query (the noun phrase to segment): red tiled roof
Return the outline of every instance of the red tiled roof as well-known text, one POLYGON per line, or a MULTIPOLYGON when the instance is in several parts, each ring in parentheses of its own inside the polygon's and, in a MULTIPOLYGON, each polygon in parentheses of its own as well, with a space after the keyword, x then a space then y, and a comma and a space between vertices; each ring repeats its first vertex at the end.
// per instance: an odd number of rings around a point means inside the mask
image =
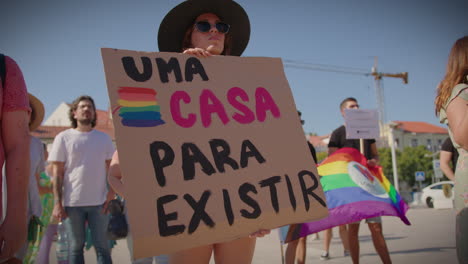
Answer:
MULTIPOLYGON (((110 118, 108 111, 96 109, 97 121, 95 129, 105 133, 109 135, 115 141, 115 136, 113 124, 112 120, 110 118)), ((34 136, 41 139, 54 139, 57 134, 71 127, 69 126, 39 126, 36 130, 31 133, 34 136)), ((70 106, 72 104, 66 104, 70 106)))
POLYGON ((97 120, 97 126, 103 125, 106 126, 112 125, 112 121, 109 117, 109 112, 104 110, 96 110, 97 120))
POLYGON ((53 139, 59 133, 71 127, 52 126, 39 126, 36 130, 31 133, 34 136, 41 139, 53 139))
POLYGON ((443 134, 448 134, 448 132, 446 128, 441 127, 431 124, 425 122, 409 121, 393 121, 398 124, 398 128, 408 132, 419 133, 424 133, 443 134))
MULTIPOLYGON (((54 139, 57 134, 65 130, 70 128, 71 127, 53 126, 41 126, 31 133, 31 134, 36 137, 40 139, 54 139)), ((112 139, 113 140, 115 140, 114 128, 113 127, 112 122, 110 126, 109 126, 97 124, 95 128, 95 129, 105 133, 109 135, 112 139)))
MULTIPOLYGON (((59 133, 70 128, 70 127, 48 126, 40 126, 30 134, 40 139, 54 139, 58 134, 59 133)), ((115 140, 114 127, 110 126, 96 125, 95 129, 105 133, 114 140, 115 140)))

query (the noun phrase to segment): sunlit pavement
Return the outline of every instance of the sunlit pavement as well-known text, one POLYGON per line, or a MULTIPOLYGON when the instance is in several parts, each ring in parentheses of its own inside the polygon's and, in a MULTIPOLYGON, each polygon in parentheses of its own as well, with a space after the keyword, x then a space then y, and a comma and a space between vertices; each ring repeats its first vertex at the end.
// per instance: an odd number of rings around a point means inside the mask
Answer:
MULTIPOLYGON (((455 245, 455 211, 448 209, 430 209, 421 206, 409 209, 407 216, 413 225, 407 226, 396 217, 383 217, 383 230, 393 263, 404 263, 419 264, 442 263, 446 264, 457 263, 455 245)), ((323 240, 313 240, 309 237, 307 244, 307 263, 352 263, 350 257, 343 257, 343 249, 338 234, 339 229, 335 228, 330 250, 330 259, 326 261, 319 260, 322 249, 323 240)), ((282 263, 281 254, 281 246, 275 229, 269 236, 258 239, 253 263, 259 264, 282 263)), ((367 224, 361 223, 360 234, 361 263, 366 264, 381 263, 380 258, 375 251, 367 224)), ((125 240, 119 240, 112 252, 113 262, 117 264, 124 263, 130 263, 128 250, 125 240)), ((93 248, 85 253, 85 263, 97 263, 93 248)), ((55 256, 55 244, 51 251, 51 263, 56 263, 55 256)), ((322 233, 319 238, 323 238, 322 233)))

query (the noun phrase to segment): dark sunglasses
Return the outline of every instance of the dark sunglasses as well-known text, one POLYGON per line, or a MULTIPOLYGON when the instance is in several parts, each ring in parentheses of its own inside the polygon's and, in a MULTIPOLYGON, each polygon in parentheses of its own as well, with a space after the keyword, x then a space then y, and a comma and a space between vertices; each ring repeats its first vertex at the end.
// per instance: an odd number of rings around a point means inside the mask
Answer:
MULTIPOLYGON (((198 31, 204 33, 209 32, 212 27, 212 26, 209 22, 205 21, 199 21, 195 23, 195 26, 198 31)), ((223 34, 225 34, 229 32, 230 26, 229 24, 222 22, 217 22, 215 25, 217 31, 223 34)))

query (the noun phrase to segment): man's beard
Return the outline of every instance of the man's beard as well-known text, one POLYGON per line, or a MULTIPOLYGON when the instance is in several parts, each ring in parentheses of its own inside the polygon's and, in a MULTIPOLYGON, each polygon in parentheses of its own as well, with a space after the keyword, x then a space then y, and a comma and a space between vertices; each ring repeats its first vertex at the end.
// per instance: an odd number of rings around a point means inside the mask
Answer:
POLYGON ((86 126, 91 125, 94 120, 87 118, 89 119, 84 119, 78 120, 76 121, 82 125, 86 126))

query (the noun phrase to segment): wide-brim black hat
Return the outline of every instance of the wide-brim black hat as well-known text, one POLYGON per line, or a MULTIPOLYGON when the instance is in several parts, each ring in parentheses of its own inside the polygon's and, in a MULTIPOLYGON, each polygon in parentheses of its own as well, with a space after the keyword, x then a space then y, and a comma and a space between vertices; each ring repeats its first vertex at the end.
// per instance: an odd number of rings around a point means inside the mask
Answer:
POLYGON ((164 52, 181 52, 183 39, 187 29, 193 24, 198 16, 204 13, 212 13, 218 16, 223 22, 227 23, 231 26, 229 33, 232 39, 230 55, 236 56, 240 56, 247 46, 250 36, 250 24, 248 16, 244 9, 237 3, 232 0, 187 0, 173 8, 163 19, 159 28, 158 37, 158 41, 159 51, 164 52))

